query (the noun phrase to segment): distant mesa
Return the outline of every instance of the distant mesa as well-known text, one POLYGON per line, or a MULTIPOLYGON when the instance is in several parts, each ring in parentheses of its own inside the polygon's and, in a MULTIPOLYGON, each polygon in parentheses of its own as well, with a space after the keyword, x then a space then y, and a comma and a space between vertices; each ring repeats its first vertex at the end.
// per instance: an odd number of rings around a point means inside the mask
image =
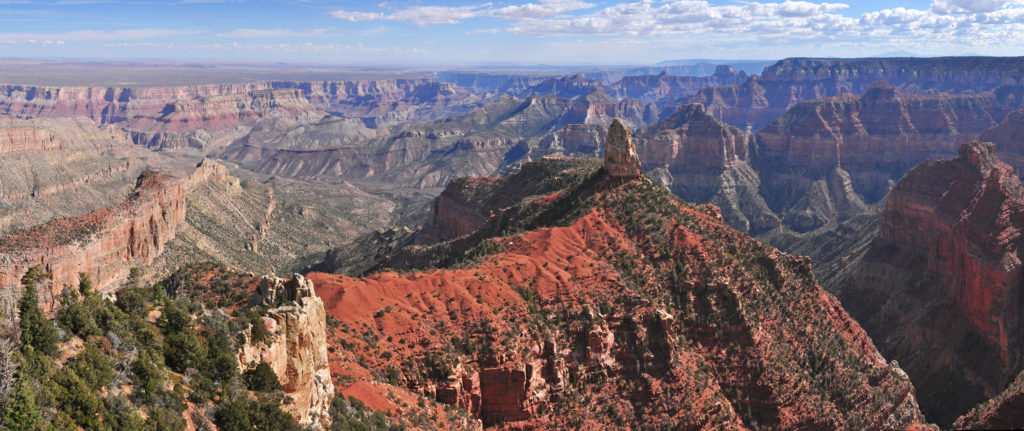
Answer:
POLYGON ((636 178, 640 176, 642 171, 640 161, 628 130, 619 118, 615 118, 609 128, 606 140, 605 160, 604 165, 612 178, 636 178))

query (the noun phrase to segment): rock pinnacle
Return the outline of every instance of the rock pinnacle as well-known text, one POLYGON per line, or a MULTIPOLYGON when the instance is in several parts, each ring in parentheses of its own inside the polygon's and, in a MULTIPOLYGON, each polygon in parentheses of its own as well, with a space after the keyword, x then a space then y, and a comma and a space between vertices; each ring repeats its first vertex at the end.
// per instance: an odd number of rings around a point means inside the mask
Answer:
POLYGON ((616 118, 610 125, 606 140, 606 145, 604 166, 609 173, 611 177, 620 178, 635 178, 641 176, 641 165, 634 146, 631 140, 628 129, 623 125, 620 119, 616 118))

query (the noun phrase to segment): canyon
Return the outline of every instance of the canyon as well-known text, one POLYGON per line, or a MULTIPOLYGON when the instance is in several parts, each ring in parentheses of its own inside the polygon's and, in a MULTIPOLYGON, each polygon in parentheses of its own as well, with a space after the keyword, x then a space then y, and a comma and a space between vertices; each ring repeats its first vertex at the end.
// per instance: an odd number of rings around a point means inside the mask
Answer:
MULTIPOLYGON (((462 408, 489 426, 540 428, 604 424, 723 427, 733 429, 772 427, 903 428, 922 424, 911 385, 899 367, 884 360, 861 329, 814 280, 807 261, 778 251, 724 225, 716 208, 686 204, 643 176, 636 162, 610 155, 603 166, 587 160, 552 157, 525 164, 518 174, 494 180, 462 180, 458 195, 487 217, 475 219, 435 217, 427 229, 457 238, 403 249, 381 264, 402 272, 383 271, 363 278, 317 273, 308 274, 331 315, 341 323, 331 337, 331 363, 338 387, 366 387, 363 376, 373 372, 391 375, 390 383, 372 386, 382 397, 397 386, 462 408), (500 194, 511 184, 533 184, 534 189, 519 197, 500 194)), ((615 123, 609 132, 613 146, 636 153, 615 123)))
POLYGON ((921 394, 934 394, 920 397, 923 412, 942 426, 949 426, 959 414, 1002 391, 1020 370, 1021 344, 1017 307, 1021 293, 1020 232, 1024 222, 1024 189, 1012 167, 996 159, 992 143, 971 142, 962 146, 956 159, 922 164, 902 178, 889 195, 877 234, 862 254, 849 263, 836 285, 836 295, 859 321, 886 357, 899 361, 921 394))
POLYGON ((130 196, 118 205, 99 209, 82 216, 59 217, 39 225, 0 236, 0 289, 17 289, 29 267, 39 265, 50 276, 49 291, 39 295, 46 308, 52 310, 59 304, 58 299, 65 285, 78 286, 80 274, 88 274, 99 292, 112 293, 126 280, 132 267, 151 263, 163 250, 165 245, 185 221, 186 195, 201 184, 226 178, 228 174, 226 168, 213 162, 203 161, 188 178, 176 178, 154 171, 145 171, 137 178, 134 189, 130 196))
POLYGON ((798 59, 782 60, 754 76, 723 65, 696 76, 627 72, 443 72, 348 80, 268 79, 244 83, 133 87, 0 86, 0 289, 14 292, 27 268, 38 265, 52 277, 39 282, 40 305, 47 314, 61 310, 62 292, 87 273, 97 291, 115 300, 139 286, 178 280, 183 267, 204 267, 188 282, 212 291, 251 294, 260 321, 223 311, 241 338, 232 353, 243 373, 268 363, 291 401, 280 407, 303 425, 327 428, 339 409, 387 413, 386 423, 458 429, 592 427, 930 429, 929 421, 943 427, 996 428, 1020 426, 1022 351, 1019 337, 1020 237, 1024 205, 1020 58, 798 59))
POLYGON ((840 59, 796 58, 785 59, 765 68, 763 73, 740 84, 705 88, 690 98, 690 102, 703 104, 712 115, 738 127, 751 127, 756 130, 767 125, 798 102, 846 94, 861 94, 867 91, 869 86, 880 79, 891 83, 897 90, 910 94, 976 94, 989 93, 1009 111, 1021 105, 1021 87, 1024 74, 1020 72, 1024 57, 939 57, 935 58, 886 58, 840 59))

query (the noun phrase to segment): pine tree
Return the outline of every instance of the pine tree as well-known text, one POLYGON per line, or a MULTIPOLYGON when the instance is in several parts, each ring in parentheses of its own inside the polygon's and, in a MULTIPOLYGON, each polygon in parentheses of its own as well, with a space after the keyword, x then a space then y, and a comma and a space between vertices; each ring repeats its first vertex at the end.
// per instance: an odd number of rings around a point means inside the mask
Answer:
POLYGON ((53 322, 45 317, 38 305, 38 298, 36 290, 36 280, 47 275, 37 266, 32 266, 22 279, 24 289, 19 305, 20 326, 22 331, 21 336, 22 349, 32 347, 37 351, 47 355, 55 355, 57 348, 57 333, 53 322))
POLYGON ((29 386, 22 378, 17 387, 11 396, 3 416, 3 425, 4 429, 18 430, 25 430, 32 429, 34 425, 38 423, 40 419, 40 412, 36 404, 34 394, 29 386))

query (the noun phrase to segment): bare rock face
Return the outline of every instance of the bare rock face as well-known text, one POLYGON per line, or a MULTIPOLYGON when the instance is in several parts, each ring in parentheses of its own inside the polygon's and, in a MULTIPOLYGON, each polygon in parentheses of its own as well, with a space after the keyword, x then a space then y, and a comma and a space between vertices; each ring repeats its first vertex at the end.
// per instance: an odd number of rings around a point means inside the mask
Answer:
POLYGON ((1005 104, 996 120, 1001 120, 1003 114, 1016 107, 1024 80, 1021 67, 1024 62, 1020 57, 988 58, 945 57, 941 58, 883 58, 849 59, 793 58, 783 60, 766 68, 760 76, 752 76, 745 83, 700 89, 689 101, 703 104, 715 117, 739 127, 751 126, 756 130, 767 125, 799 102, 844 94, 860 94, 866 92, 871 84, 882 78, 900 91, 912 94, 968 94, 999 93, 1005 104))
POLYGON ((325 116, 326 112, 312 106, 300 90, 260 90, 240 94, 179 100, 167 105, 158 115, 139 115, 127 121, 124 126, 134 142, 154 149, 193 148, 204 149, 223 146, 254 131, 261 137, 275 136, 299 125, 313 122, 325 116))
POLYGON ((834 221, 843 221, 884 198, 890 186, 914 166, 924 161, 955 156, 958 147, 995 123, 1001 111, 992 95, 917 95, 901 93, 883 82, 876 82, 861 96, 844 95, 797 103, 782 116, 757 133, 757 156, 753 163, 764 182, 761 191, 769 206, 782 217, 786 225, 797 231, 813 230, 834 221))
POLYGON ((1024 248, 1024 188, 1011 167, 995 158, 993 144, 973 142, 962 146, 956 159, 920 165, 909 172, 890 193, 879 231, 863 259, 849 271, 837 294, 846 308, 861 322, 887 358, 895 359, 904 367, 917 387, 923 412, 942 426, 949 426, 956 417, 979 402, 1002 391, 1017 372, 1024 357, 1024 339, 1021 335, 1020 298, 1024 297, 1021 253, 1024 248))
POLYGON ((642 172, 639 158, 630 136, 629 132, 617 117, 609 127, 606 139, 605 158, 604 165, 610 176, 614 178, 635 178, 640 176, 642 172))
POLYGON ((275 277, 264 277, 260 283, 258 292, 263 298, 263 305, 269 308, 263 317, 263 323, 269 334, 264 342, 255 342, 250 338, 239 348, 238 359, 243 370, 261 362, 267 363, 274 370, 283 386, 286 396, 292 400, 283 407, 302 425, 318 429, 328 428, 331 424, 328 412, 335 393, 328 366, 326 336, 326 316, 323 301, 316 295, 312 281, 295 273, 291 279, 285 280, 275 277))
POLYGON ((185 221, 186 197, 193 186, 228 175, 225 167, 206 160, 196 168, 193 179, 178 179, 155 171, 145 171, 138 177, 133 193, 119 205, 103 208, 82 216, 56 218, 44 224, 0 236, 0 289, 18 288, 21 276, 33 265, 42 265, 43 269, 52 275, 49 292, 40 292, 40 298, 44 309, 53 309, 64 285, 77 286, 80 272, 89 274, 99 292, 112 292, 126 278, 131 267, 149 264, 162 252, 166 243, 175 237, 177 230, 185 221))
POLYGON ((753 135, 712 117, 701 104, 689 104, 681 107, 671 116, 649 127, 638 130, 634 137, 639 155, 647 169, 658 169, 661 182, 682 198, 694 203, 711 203, 721 208, 725 219, 731 226, 743 231, 757 233, 772 229, 780 224, 779 218, 768 206, 759 193, 761 180, 749 163, 756 151, 753 135))
POLYGON ((135 179, 146 165, 163 165, 162 160, 143 149, 134 147, 124 133, 111 127, 98 127, 84 118, 40 118, 28 120, 5 118, 0 120, 0 200, 4 201, 0 209, 0 234, 44 223, 55 217, 84 215, 98 208, 115 205, 131 192, 135 179))

